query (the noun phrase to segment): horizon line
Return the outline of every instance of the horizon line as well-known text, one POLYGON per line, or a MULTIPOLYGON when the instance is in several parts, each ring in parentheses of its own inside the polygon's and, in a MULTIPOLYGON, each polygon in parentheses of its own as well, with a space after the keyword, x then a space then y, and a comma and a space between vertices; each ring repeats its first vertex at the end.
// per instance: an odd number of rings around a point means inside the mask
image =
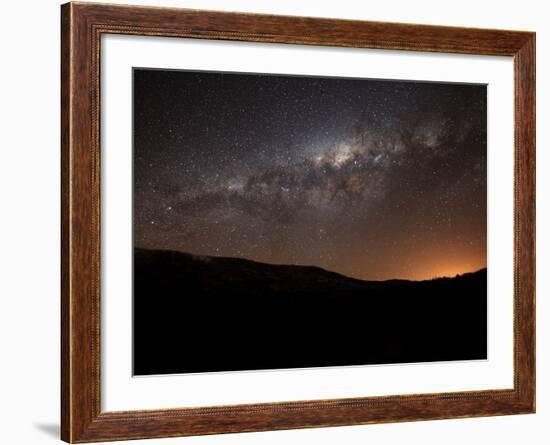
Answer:
POLYGON ((196 254, 191 252, 174 249, 154 248, 141 247, 134 245, 132 249, 137 250, 169 252, 196 257, 222 259, 228 259, 241 260, 265 265, 287 267, 310 267, 320 269, 326 272, 339 275, 348 279, 365 282, 380 282, 399 281, 416 282, 431 281, 443 279, 451 279, 470 274, 475 274, 487 270, 487 265, 478 269, 457 273, 453 276, 434 276, 430 278, 418 279, 397 278, 377 279, 365 279, 349 276, 339 272, 327 269, 321 266, 310 264, 273 263, 264 261, 260 261, 243 257, 233 256, 211 255, 206 255, 196 254))

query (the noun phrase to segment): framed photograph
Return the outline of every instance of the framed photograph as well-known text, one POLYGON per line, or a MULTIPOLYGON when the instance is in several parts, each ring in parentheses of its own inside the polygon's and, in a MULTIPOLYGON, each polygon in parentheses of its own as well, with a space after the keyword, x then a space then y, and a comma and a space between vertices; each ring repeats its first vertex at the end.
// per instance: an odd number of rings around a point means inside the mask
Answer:
POLYGON ((535 34, 524 32, 68 2, 62 6, 62 247, 62 390, 61 435, 67 443, 529 413, 535 409, 535 34))

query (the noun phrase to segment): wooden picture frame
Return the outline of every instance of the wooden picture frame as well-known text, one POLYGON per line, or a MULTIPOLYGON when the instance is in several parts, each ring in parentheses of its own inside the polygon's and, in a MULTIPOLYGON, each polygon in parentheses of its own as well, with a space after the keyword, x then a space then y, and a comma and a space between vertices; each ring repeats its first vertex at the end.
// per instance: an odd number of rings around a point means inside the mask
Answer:
POLYGON ((315 427, 528 413, 535 412, 535 33, 524 32, 264 15, 68 2, 61 7, 61 163, 62 233, 61 258, 61 439, 71 443, 315 427), (102 412, 100 401, 100 189, 100 39, 103 34, 119 34, 284 43, 488 55, 513 56, 515 72, 515 131, 514 374, 514 389, 322 400, 197 408, 118 412, 102 412))

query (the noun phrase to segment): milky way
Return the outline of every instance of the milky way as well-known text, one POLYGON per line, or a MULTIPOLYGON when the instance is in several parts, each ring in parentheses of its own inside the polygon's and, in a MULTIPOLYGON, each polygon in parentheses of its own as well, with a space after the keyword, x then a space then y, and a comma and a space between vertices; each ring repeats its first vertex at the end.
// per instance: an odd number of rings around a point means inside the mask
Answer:
POLYGON ((362 279, 410 278, 420 279, 466 272, 486 267, 486 85, 358 79, 134 69, 134 235, 136 247, 178 250, 203 255, 241 257, 269 263, 313 265, 362 279))

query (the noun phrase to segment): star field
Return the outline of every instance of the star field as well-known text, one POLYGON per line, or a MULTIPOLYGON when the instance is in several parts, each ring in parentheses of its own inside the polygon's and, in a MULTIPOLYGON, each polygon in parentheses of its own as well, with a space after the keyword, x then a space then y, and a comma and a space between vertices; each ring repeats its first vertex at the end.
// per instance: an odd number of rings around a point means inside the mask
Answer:
POLYGON ((453 275, 486 267, 486 85, 356 79, 134 69, 134 235, 136 247, 179 250, 202 255, 241 257, 269 263, 315 265, 359 279, 407 278, 418 279, 453 275))

